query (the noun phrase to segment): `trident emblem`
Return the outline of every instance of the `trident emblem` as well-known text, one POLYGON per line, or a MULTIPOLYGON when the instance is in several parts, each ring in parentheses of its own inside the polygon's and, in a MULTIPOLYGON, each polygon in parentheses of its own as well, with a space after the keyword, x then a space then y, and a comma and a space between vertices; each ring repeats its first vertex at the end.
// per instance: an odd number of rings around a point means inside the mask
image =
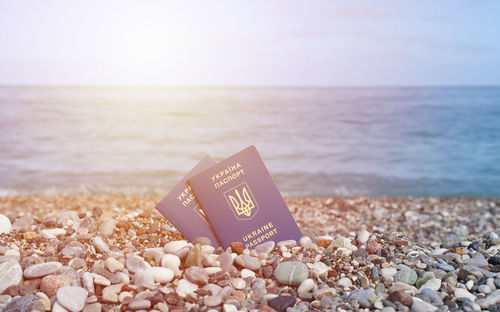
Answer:
POLYGON ((233 212, 237 220, 249 220, 253 218, 258 209, 252 194, 251 193, 246 182, 244 182, 232 189, 224 193, 224 195, 233 212))

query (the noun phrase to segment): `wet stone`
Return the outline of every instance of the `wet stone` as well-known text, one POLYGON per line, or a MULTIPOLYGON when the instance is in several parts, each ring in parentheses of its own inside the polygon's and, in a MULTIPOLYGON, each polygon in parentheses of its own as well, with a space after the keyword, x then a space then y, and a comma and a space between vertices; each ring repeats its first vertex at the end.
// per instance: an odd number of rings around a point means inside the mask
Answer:
POLYGON ((402 282, 410 285, 414 285, 416 282, 418 277, 415 271, 410 268, 406 267, 397 272, 394 276, 394 281, 397 282, 402 282))

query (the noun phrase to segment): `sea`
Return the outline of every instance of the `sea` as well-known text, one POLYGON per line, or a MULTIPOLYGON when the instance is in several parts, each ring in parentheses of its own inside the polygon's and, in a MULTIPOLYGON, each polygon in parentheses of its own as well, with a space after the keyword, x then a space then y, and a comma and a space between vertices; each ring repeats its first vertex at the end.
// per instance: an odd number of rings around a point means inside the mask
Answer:
POLYGON ((454 196, 500 198, 500 87, 56 87, 0 86, 0 196, 23 194, 165 194, 207 153, 219 161, 251 145, 255 145, 283 196, 432 196, 449 197, 454 196))

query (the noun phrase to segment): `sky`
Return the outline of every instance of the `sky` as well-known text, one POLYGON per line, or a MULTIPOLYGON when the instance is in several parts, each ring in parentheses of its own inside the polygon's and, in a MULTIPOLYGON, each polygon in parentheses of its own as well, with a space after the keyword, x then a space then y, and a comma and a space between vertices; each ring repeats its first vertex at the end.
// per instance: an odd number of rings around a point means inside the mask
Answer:
POLYGON ((182 1, 30 0, 0 0, 0 85, 128 85, 213 86, 385 86, 500 85, 500 1, 301 1, 291 0, 221 1, 201 0, 182 1))

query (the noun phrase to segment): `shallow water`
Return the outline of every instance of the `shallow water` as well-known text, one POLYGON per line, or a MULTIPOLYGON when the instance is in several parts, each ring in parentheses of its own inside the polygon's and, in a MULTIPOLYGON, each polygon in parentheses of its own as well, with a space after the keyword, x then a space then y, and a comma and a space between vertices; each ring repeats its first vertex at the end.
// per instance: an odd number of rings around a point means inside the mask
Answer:
POLYGON ((436 88, 195 88, 127 87, 0 87, 0 194, 31 193, 165 193, 207 152, 218 161, 252 144, 256 145, 280 190, 286 195, 313 195, 466 196, 500 197, 500 87, 436 88))

